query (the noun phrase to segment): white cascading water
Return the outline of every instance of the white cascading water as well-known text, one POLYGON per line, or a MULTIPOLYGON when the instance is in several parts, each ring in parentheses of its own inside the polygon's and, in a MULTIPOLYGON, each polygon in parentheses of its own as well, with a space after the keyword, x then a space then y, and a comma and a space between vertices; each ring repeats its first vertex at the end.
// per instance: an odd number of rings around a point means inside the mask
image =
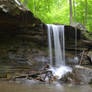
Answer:
POLYGON ((59 25, 47 24, 48 32, 48 37, 49 51, 50 61, 51 69, 49 70, 52 70, 53 74, 59 77, 60 79, 65 73, 70 72, 73 70, 69 67, 65 66, 65 41, 64 37, 65 39, 64 34, 64 25, 59 25), (53 59, 55 56, 55 62, 53 59), (53 49, 54 47, 54 51, 53 49))
POLYGON ((53 65, 53 58, 52 45, 54 45, 54 49, 55 53, 54 52, 55 56, 55 65, 56 67, 60 67, 61 65, 65 65, 65 46, 64 33, 64 25, 61 26, 59 25, 47 24, 48 30, 48 37, 49 47, 50 59, 50 63, 52 67, 53 65), (51 40, 54 40, 54 44, 52 44, 53 41, 51 40))

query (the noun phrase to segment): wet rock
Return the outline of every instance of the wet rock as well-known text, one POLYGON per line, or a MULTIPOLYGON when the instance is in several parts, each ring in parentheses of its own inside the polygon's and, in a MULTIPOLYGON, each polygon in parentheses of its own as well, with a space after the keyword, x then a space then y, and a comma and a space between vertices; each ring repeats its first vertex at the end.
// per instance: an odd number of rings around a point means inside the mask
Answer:
POLYGON ((81 84, 80 80, 77 79, 73 72, 69 72, 65 74, 59 81, 59 82, 64 83, 66 83, 77 84, 80 85, 81 84))

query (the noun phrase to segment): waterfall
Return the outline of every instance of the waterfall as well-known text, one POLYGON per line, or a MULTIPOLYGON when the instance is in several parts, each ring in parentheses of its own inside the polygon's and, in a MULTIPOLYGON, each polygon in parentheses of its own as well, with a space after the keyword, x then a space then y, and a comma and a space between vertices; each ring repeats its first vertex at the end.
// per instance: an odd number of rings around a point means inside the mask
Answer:
POLYGON ((65 65, 65 45, 64 32, 64 25, 59 25, 47 24, 48 30, 48 39, 49 49, 50 63, 52 67, 54 62, 53 58, 55 57, 55 66, 57 67, 63 65, 65 65), (54 48, 54 52, 53 49, 52 48, 54 48))
POLYGON ((66 74, 68 72, 72 72, 72 69, 70 67, 66 66, 65 65, 65 44, 64 29, 64 25, 59 25, 47 24, 48 32, 48 37, 49 51, 50 62, 51 68, 50 69, 52 72, 54 76, 58 76, 58 79, 62 78, 64 74, 66 74))

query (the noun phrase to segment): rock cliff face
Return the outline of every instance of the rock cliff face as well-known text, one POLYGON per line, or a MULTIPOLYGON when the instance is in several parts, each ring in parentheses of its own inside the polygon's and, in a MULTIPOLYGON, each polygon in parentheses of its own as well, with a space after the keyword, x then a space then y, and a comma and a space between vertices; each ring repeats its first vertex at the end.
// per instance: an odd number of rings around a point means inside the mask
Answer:
POLYGON ((36 63, 36 64, 40 64, 40 62, 41 60, 38 59, 42 59, 43 58, 39 56, 42 55, 43 56, 45 56, 43 52, 44 47, 43 49, 44 43, 42 46, 43 40, 43 32, 40 27, 41 21, 35 17, 34 16, 31 11, 30 11, 23 6, 18 0, 1 0, 0 3, 0 65, 14 66, 23 67, 29 67, 33 65, 35 66, 35 62, 35 61, 37 58, 39 62, 39 63, 36 63), (40 55, 38 54, 40 53, 40 55))

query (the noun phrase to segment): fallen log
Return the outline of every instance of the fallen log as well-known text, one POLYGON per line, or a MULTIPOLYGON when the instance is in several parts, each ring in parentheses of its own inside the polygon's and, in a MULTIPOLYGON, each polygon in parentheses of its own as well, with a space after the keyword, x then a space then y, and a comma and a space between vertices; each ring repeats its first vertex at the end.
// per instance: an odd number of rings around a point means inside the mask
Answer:
POLYGON ((79 60, 79 65, 82 65, 83 61, 84 58, 85 60, 85 58, 90 62, 88 63, 92 64, 91 56, 90 58, 88 54, 91 49, 90 46, 87 50, 83 50, 82 54, 81 55, 80 62, 79 60))
POLYGON ((48 64, 43 68, 43 70, 35 72, 31 74, 28 74, 16 76, 11 79, 14 80, 21 78, 19 79, 24 78, 31 80, 29 79, 34 79, 38 80, 42 82, 46 82, 46 78, 48 78, 48 82, 51 83, 53 80, 54 82, 55 76, 54 77, 52 71, 48 70, 50 67, 48 64), (43 77, 43 75, 44 75, 44 76, 43 77))

